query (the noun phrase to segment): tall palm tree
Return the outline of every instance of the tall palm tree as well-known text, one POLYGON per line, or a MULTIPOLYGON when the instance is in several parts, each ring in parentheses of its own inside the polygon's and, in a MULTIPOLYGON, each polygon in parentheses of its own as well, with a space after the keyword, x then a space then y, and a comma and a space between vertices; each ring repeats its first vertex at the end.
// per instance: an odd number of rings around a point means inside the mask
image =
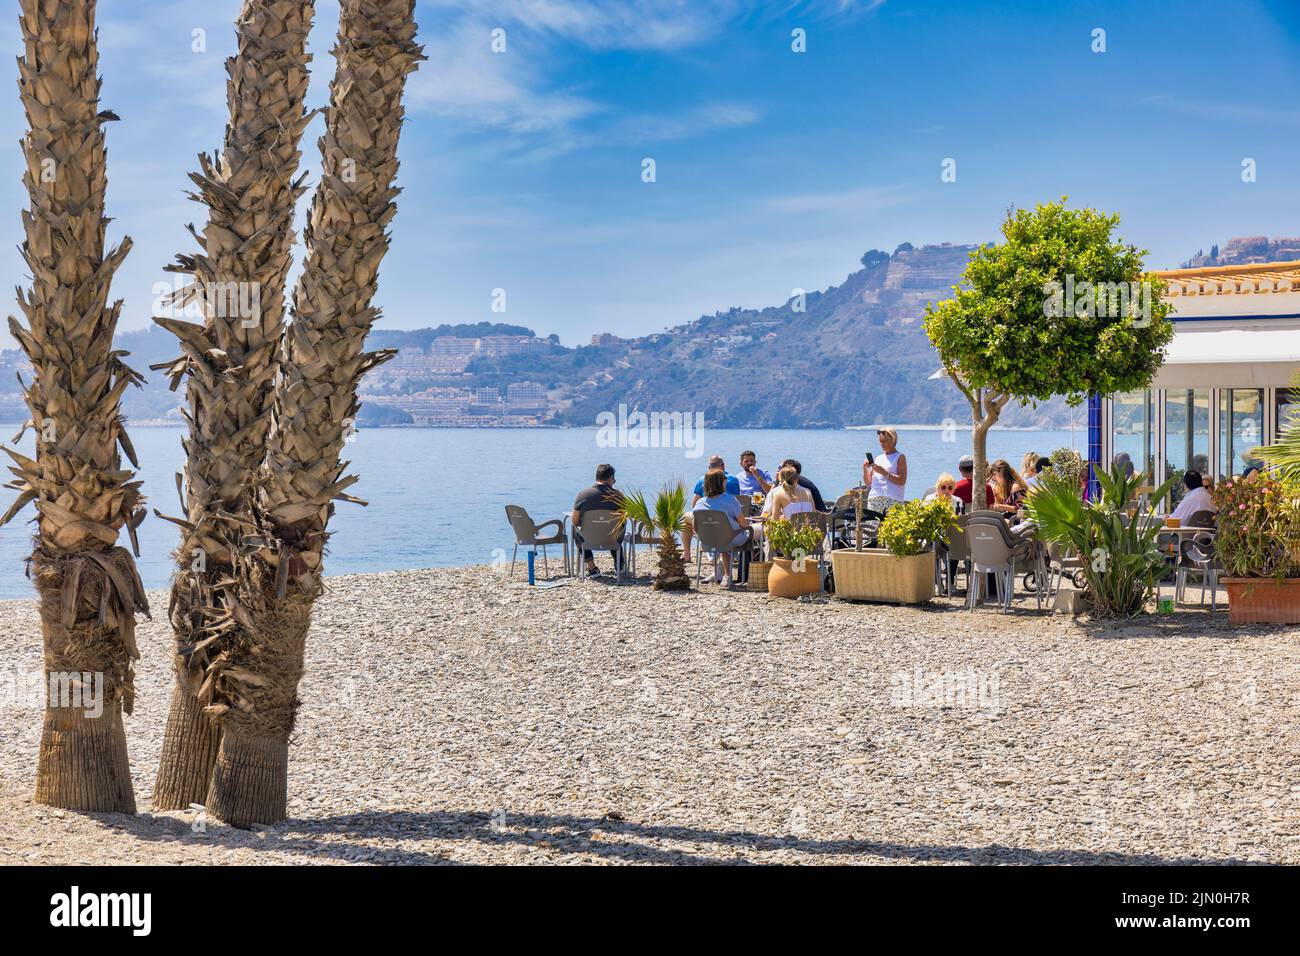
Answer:
MULTIPOLYGON (((171 270, 194 278, 175 296, 175 305, 201 307, 202 325, 173 318, 155 319, 179 338, 183 356, 166 366, 174 388, 186 380, 185 518, 174 520, 183 528, 169 616, 176 634, 176 681, 154 796, 154 807, 171 810, 206 802, 221 737, 222 721, 251 677, 231 662, 258 641, 258 630, 267 626, 258 566, 249 556, 260 544, 254 497, 271 417, 277 351, 284 328, 285 286, 290 265, 295 201, 306 191, 298 175, 300 135, 311 118, 303 106, 308 83, 306 43, 314 12, 313 0, 245 0, 237 24, 238 53, 227 61, 229 117, 221 154, 199 156, 200 172, 190 174, 199 191, 191 197, 208 207, 207 226, 197 237, 202 253, 178 256, 171 270)), ((231 752, 229 761, 251 760, 253 773, 268 772, 257 755, 238 756, 231 752)))
POLYGON ((121 463, 119 448, 137 465, 119 411, 124 389, 141 381, 111 345, 122 301, 107 304, 112 276, 132 246, 128 237, 105 255, 106 152, 102 124, 118 117, 100 108, 94 0, 21 0, 24 53, 19 60, 19 90, 30 128, 22 142, 26 168, 23 179, 30 198, 22 254, 33 278, 29 294, 18 293, 27 327, 11 317, 8 325, 35 369, 25 397, 37 435, 35 460, 11 451, 19 496, 0 522, 7 522, 30 501, 36 504, 38 530, 29 566, 40 597, 45 669, 50 691, 39 752, 36 801, 70 810, 135 812, 122 712, 132 710, 135 613, 149 611, 131 553, 116 544, 124 526, 133 534, 144 513, 139 481, 121 463))
POLYGON ((323 555, 334 499, 356 500, 343 491, 358 479, 342 476, 347 464, 341 456, 359 406, 358 389, 363 374, 396 353, 364 351, 365 337, 380 313, 371 304, 377 288, 379 263, 390 245, 386 227, 395 213, 397 154, 405 80, 423 57, 415 41, 414 0, 342 0, 335 57, 337 61, 322 140, 322 178, 314 194, 305 231, 306 263, 294 293, 292 322, 283 339, 272 421, 258 492, 259 518, 268 543, 256 556, 268 625, 230 652, 227 667, 247 676, 227 684, 220 753, 207 805, 218 817, 238 825, 275 822, 286 815, 288 741, 298 704, 297 691, 312 606, 320 592, 323 555), (240 774, 241 768, 265 765, 266 774, 240 774))

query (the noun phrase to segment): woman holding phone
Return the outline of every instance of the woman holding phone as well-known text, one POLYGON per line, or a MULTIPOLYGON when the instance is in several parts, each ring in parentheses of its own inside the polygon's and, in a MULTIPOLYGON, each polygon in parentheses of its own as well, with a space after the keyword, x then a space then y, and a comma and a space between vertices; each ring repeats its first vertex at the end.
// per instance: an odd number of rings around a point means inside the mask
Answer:
POLYGON ((868 452, 863 464, 863 484, 869 487, 867 505, 869 510, 884 514, 893 506, 905 501, 905 487, 907 476, 907 464, 905 455, 897 450, 898 435, 893 427, 882 427, 876 431, 882 454, 878 457, 868 452))

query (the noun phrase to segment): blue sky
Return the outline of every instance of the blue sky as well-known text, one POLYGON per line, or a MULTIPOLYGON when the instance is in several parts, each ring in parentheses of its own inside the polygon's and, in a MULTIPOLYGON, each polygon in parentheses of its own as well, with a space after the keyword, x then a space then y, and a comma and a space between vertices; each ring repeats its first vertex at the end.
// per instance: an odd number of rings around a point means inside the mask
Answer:
MULTIPOLYGON (((645 333, 735 305, 760 307, 843 280, 868 247, 991 240, 1007 208, 1068 194, 1074 203, 1122 213, 1121 234, 1149 250, 1152 267, 1172 267, 1198 249, 1240 234, 1300 235, 1300 5, 1290 2, 1069 3, 895 0, 780 3, 615 3, 604 0, 431 1, 417 7, 428 60, 410 82, 394 244, 381 272, 380 302, 387 327, 414 328, 445 322, 509 321, 580 344, 594 332, 645 333), (1256 160, 1257 182, 1241 182, 1242 159, 1256 160), (957 181, 940 182, 943 159, 956 159, 957 181), (806 30, 807 52, 792 52, 791 30, 806 30), (505 29, 505 53, 490 50, 493 29, 505 29), (496 288, 506 289, 506 313, 490 310, 496 288), (641 181, 645 157, 655 160, 657 182, 641 181), (1105 29, 1106 52, 1092 53, 1094 28, 1105 29)), ((164 263, 194 246, 182 227, 204 211, 182 195, 197 153, 219 144, 225 116, 224 58, 232 52, 237 0, 99 0, 103 102, 124 120, 109 127, 112 235, 130 234, 136 243, 114 287, 126 301, 122 328, 143 328, 164 263), (206 52, 191 51, 194 29, 206 31, 206 52)), ((26 281, 15 247, 20 241, 22 115, 14 87, 0 102, 0 209, 0 258, 11 287, 26 281)), ((318 2, 311 106, 327 95, 337 3, 318 2)), ((0 47, 20 51, 15 6, 0 28, 0 47)), ((314 183, 319 119, 304 141, 304 160, 314 183)))

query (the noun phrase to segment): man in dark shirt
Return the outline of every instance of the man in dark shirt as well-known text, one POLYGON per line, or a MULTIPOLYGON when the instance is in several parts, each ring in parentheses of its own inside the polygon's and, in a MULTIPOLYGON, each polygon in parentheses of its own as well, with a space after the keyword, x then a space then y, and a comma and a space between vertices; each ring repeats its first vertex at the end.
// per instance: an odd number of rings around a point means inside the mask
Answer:
POLYGON ((812 496, 814 508, 818 511, 827 511, 825 502, 817 486, 810 480, 802 475, 801 464, 797 459, 787 459, 782 462, 780 467, 792 466, 798 474, 797 482, 799 486, 806 488, 812 496))
MULTIPOLYGON (((595 473, 596 483, 578 494, 574 504, 571 519, 577 545, 581 548, 582 538, 579 532, 581 516, 591 511, 618 511, 624 503, 623 494, 613 487, 615 482, 615 470, 611 464, 599 464, 595 473)), ((592 550, 582 550, 582 557, 586 564, 586 570, 589 575, 599 575, 599 570, 594 561, 594 556, 592 550)), ((621 550, 611 550, 610 553, 614 560, 616 572, 621 570, 621 550)))

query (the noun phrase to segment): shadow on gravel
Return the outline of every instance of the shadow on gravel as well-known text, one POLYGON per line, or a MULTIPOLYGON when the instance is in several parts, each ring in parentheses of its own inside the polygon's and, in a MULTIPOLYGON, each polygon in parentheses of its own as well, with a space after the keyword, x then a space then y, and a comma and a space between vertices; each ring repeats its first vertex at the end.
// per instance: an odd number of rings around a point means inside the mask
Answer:
MULTIPOLYGON (((745 831, 717 831, 678 826, 641 824, 608 818, 528 814, 519 815, 440 811, 427 813, 370 811, 311 820, 290 820, 281 826, 289 832, 370 838, 475 840, 484 844, 540 846, 562 853, 585 853, 614 861, 666 864, 726 864, 753 865, 753 861, 709 856, 647 844, 645 840, 663 840, 765 851, 792 851, 813 856, 838 855, 863 856, 863 862, 884 861, 931 863, 1073 865, 1228 865, 1248 862, 1237 858, 1215 859, 1069 850, 1039 850, 997 845, 978 847, 932 845, 860 840, 808 840, 793 836, 774 836, 745 831)), ((417 852, 393 850, 366 862, 447 862, 442 858, 417 852)), ((292 849, 297 840, 267 838, 266 849, 292 849)), ((325 843, 316 852, 330 853, 331 844, 325 843)))

